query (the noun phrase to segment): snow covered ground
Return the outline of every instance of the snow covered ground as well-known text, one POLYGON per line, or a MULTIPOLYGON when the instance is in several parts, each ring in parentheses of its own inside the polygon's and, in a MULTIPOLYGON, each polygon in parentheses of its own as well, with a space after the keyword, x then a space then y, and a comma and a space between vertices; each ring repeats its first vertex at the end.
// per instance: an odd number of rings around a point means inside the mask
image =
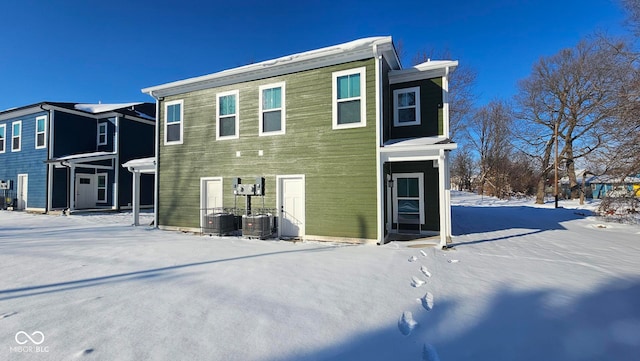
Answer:
POLYGON ((63 216, 49 216, 0 211, 0 360, 483 360, 637 360, 640 347, 640 226, 605 223, 590 214, 594 206, 562 201, 563 209, 554 209, 552 204, 534 206, 530 200, 503 201, 464 193, 453 194, 453 249, 413 248, 411 243, 396 242, 382 246, 361 246, 308 242, 262 241, 228 237, 219 238, 130 226, 130 214, 94 214, 63 216))

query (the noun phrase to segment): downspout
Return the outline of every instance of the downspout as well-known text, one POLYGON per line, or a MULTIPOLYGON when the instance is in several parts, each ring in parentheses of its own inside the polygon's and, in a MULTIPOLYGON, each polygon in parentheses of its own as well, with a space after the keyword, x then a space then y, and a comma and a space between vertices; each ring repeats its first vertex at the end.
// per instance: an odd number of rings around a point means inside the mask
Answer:
POLYGON ((160 117, 160 111, 159 98, 154 95, 152 90, 148 93, 156 100, 156 111, 155 118, 156 116, 155 133, 155 163, 154 186, 154 228, 158 228, 158 219, 159 197, 159 149, 160 141, 159 137, 160 117))
POLYGON ((384 191, 383 187, 384 181, 383 167, 381 163, 380 150, 382 143, 381 137, 382 105, 383 103, 381 98, 383 93, 382 88, 382 65, 383 57, 379 52, 377 44, 374 44, 373 49, 375 60, 375 72, 376 116, 376 189, 377 199, 376 216, 377 222, 376 232, 377 244, 381 245, 385 243, 384 236, 384 232, 385 224, 383 208, 385 203, 384 198, 384 191))
POLYGON ((443 90, 443 138, 450 138, 449 109, 449 81, 450 67, 446 65, 445 70, 445 74, 443 77, 443 86, 442 84, 443 90))
POLYGON ((118 115, 115 120, 115 125, 113 150, 116 154, 114 169, 114 181, 113 202, 112 209, 118 210, 120 209, 119 198, 120 200, 119 193, 120 189, 119 188, 120 180, 119 182, 120 168, 119 166, 120 162, 119 136, 120 130, 120 116, 118 115))

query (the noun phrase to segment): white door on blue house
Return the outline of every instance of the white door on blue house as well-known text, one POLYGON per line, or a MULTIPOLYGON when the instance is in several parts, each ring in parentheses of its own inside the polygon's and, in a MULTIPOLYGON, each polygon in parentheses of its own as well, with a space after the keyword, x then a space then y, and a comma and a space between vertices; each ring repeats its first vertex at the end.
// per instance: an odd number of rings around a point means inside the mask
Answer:
POLYGON ((28 183, 28 174, 18 174, 17 186, 16 205, 15 205, 17 209, 22 210, 26 209, 27 205, 28 183))
POLYGON ((305 181, 304 176, 282 176, 278 179, 280 214, 279 220, 280 237, 289 238, 301 237, 305 235, 305 181))
POLYGON ((97 198, 97 186, 96 182, 95 175, 91 174, 76 174, 75 194, 75 208, 78 209, 89 208, 93 208, 96 206, 97 198))

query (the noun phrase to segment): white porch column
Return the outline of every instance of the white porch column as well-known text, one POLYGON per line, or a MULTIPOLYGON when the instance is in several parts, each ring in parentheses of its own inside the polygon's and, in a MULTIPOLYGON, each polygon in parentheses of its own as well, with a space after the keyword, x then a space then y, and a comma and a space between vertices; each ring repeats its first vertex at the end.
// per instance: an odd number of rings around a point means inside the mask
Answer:
POLYGON ((69 165, 70 178, 69 181, 69 197, 70 201, 69 210, 71 211, 75 210, 76 193, 75 186, 76 179, 75 170, 75 166, 73 165, 69 165))
POLYGON ((133 187, 132 194, 133 216, 133 226, 139 226, 140 201, 140 171, 134 171, 132 175, 133 175, 133 187))
POLYGON ((447 218, 447 195, 445 183, 446 181, 446 168, 445 164, 446 159, 445 157, 444 150, 440 150, 440 154, 437 160, 438 164, 439 186, 439 193, 440 233, 440 247, 446 247, 448 223, 447 218))
POLYGON ((446 217, 446 230, 445 234, 447 243, 451 242, 452 228, 451 205, 451 184, 449 163, 449 159, 450 151, 443 151, 444 155, 445 183, 443 187, 445 190, 445 198, 446 202, 445 207, 446 217))

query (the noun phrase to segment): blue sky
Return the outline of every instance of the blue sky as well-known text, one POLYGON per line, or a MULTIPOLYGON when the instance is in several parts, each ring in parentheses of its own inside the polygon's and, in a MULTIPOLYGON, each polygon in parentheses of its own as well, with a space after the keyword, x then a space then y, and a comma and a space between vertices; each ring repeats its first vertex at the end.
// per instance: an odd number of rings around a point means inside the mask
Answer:
POLYGON ((5 1, 0 30, 0 110, 44 101, 97 102, 109 103, 154 100, 140 92, 142 88, 215 72, 251 63, 371 36, 392 35, 395 41, 401 40, 404 48, 403 66, 408 66, 416 53, 423 50, 447 50, 462 64, 473 68, 478 72, 477 90, 480 105, 492 99, 506 99, 515 94, 517 81, 528 76, 532 65, 542 56, 553 55, 562 48, 574 46, 580 38, 599 30, 620 35, 625 14, 616 0, 513 0, 457 1, 407 0, 398 2, 380 1, 222 1, 50 0, 5 1))

